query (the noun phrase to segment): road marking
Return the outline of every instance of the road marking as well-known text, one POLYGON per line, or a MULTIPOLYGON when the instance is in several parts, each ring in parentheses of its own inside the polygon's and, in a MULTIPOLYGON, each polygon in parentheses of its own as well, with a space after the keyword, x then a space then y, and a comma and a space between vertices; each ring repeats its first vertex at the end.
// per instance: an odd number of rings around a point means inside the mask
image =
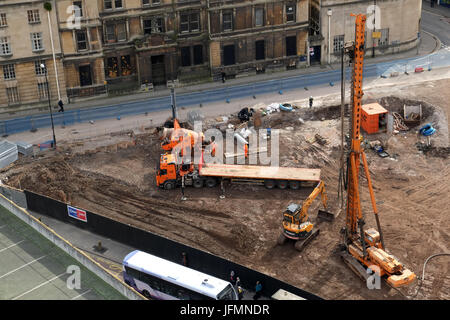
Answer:
POLYGON ((72 300, 74 300, 86 294, 92 290, 90 289, 85 292, 71 299, 72 300))
POLYGON ((0 275, 0 279, 1 279, 15 272, 16 271, 17 271, 33 263, 42 259, 48 255, 45 255, 26 264, 7 273, 1 276, 0 275))
POLYGON ((31 289, 12 299, 12 300, 16 300, 33 291, 45 285, 58 278, 62 276, 67 273, 63 273, 59 275, 52 278, 52 279, 45 281, 47 282, 42 283, 39 285, 31 289))
POLYGON ((0 253, 6 250, 19 244, 25 241, 26 240, 21 240, 23 241, 20 241, 7 247, 0 250, 0 253))

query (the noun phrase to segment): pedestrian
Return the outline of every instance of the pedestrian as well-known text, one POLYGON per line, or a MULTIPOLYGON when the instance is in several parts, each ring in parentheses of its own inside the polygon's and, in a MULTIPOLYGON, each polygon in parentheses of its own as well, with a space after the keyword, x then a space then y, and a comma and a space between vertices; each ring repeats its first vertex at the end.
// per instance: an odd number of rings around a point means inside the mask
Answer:
POLYGON ((222 78, 222 82, 225 83, 226 75, 223 71, 221 74, 222 78))
POLYGON ((185 252, 182 252, 182 262, 183 266, 186 266, 187 268, 187 256, 185 252))
POLYGON ((236 282, 235 277, 235 272, 232 270, 230 274, 230 281, 234 286, 236 282))
POLYGON ((58 106, 61 108, 57 111, 60 112, 64 112, 64 109, 62 100, 59 100, 58 102, 58 106))
POLYGON ((236 284, 235 282, 236 287, 240 287, 241 281, 240 283, 240 278, 238 277, 236 277, 236 284))
POLYGON ((313 98, 311 95, 309 98, 309 107, 311 108, 313 105, 313 98))
POLYGON ((238 299, 241 300, 243 299, 243 295, 244 291, 242 287, 238 286, 237 291, 238 289, 238 299))
POLYGON ((255 288, 255 295, 253 296, 253 300, 256 300, 260 298, 262 289, 262 285, 259 280, 258 282, 257 280, 255 288))

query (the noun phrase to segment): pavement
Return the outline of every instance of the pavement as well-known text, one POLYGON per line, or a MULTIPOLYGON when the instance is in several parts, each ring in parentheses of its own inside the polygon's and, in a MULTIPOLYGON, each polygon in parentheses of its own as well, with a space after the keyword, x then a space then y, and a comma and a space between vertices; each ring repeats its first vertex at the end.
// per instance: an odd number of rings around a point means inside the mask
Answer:
POLYGON ((127 299, 67 254, 25 223, 4 208, 0 205, 0 300, 123 300, 127 299), (76 273, 68 267, 80 269, 80 288, 69 288, 68 284, 76 284, 73 277, 76 273))

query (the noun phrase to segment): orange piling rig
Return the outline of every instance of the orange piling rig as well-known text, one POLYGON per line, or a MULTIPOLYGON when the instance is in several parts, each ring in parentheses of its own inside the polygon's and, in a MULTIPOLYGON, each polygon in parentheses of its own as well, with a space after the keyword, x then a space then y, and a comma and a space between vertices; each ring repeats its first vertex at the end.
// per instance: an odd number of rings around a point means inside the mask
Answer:
POLYGON ((371 180, 366 157, 364 151, 361 147, 360 131, 361 127, 361 113, 363 92, 362 88, 363 74, 365 31, 366 16, 362 14, 352 15, 356 17, 355 28, 355 41, 350 52, 353 64, 351 99, 352 107, 350 132, 351 142, 351 149, 349 155, 348 180, 346 218, 346 226, 342 229, 343 237, 343 250, 341 256, 346 264, 362 278, 366 280, 369 275, 364 266, 383 276, 387 276, 387 283, 394 287, 410 284, 416 279, 416 275, 405 267, 392 255, 385 251, 383 238, 371 180), (371 228, 364 230, 365 223, 361 208, 361 201, 359 193, 359 168, 361 164, 361 160, 368 183, 370 196, 378 230, 371 228))

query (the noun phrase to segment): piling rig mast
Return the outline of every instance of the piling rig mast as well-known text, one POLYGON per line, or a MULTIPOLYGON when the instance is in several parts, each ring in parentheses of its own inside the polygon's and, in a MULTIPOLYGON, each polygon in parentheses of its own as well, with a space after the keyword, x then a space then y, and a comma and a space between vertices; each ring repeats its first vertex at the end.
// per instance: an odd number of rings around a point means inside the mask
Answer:
POLYGON ((343 239, 341 256, 346 264, 362 278, 366 281, 369 275, 365 267, 382 276, 387 276, 387 282, 392 286, 397 287, 411 283, 416 277, 414 273, 407 269, 392 255, 385 251, 384 243, 381 228, 366 157, 361 145, 361 112, 363 92, 362 88, 363 76, 365 29, 366 16, 362 14, 352 15, 356 17, 355 26, 355 40, 352 46, 345 46, 353 64, 352 71, 351 105, 350 142, 350 147, 347 172, 348 177, 346 219, 346 226, 342 229, 343 239), (367 178, 369 191, 378 230, 372 228, 364 230, 365 221, 362 213, 359 189, 359 168, 362 162, 366 178, 367 178))

